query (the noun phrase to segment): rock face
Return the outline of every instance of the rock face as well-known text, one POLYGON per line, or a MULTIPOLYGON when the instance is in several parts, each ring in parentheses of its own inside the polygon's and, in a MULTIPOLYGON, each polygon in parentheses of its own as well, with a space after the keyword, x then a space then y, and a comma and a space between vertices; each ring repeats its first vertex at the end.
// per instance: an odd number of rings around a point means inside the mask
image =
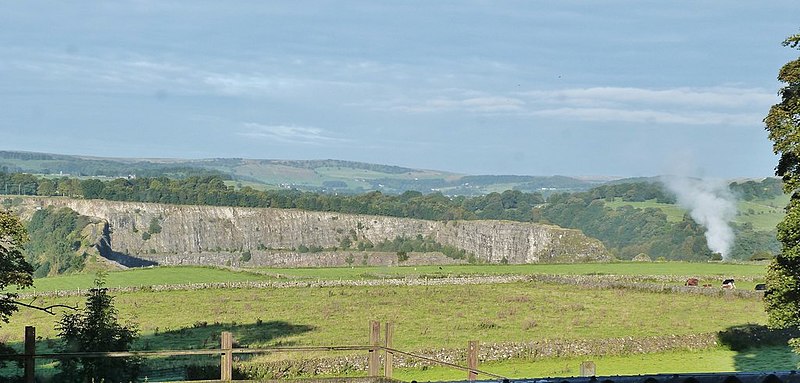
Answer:
MULTIPOLYGON (((178 205, 57 198, 24 198, 18 208, 23 217, 44 206, 68 207, 82 215, 98 218, 106 223, 104 235, 97 243, 102 254, 126 265, 139 266, 135 262, 165 264, 189 264, 306 265, 344 265, 348 253, 296 253, 291 250, 301 245, 328 248, 338 247, 344 237, 368 240, 375 243, 398 236, 414 237, 418 235, 431 238, 440 243, 463 249, 475 255, 476 259, 486 262, 530 263, 600 261, 609 260, 609 255, 600 241, 585 236, 580 231, 549 225, 504 221, 430 221, 414 219, 284 209, 178 205)), ((383 263, 375 254, 352 251, 346 264, 366 264, 383 263)))

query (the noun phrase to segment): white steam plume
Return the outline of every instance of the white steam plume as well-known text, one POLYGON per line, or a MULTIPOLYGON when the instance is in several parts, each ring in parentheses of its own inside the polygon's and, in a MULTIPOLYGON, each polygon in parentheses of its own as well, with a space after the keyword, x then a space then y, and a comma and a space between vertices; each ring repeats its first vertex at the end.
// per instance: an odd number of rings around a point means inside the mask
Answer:
POLYGON ((722 254, 723 261, 730 261, 730 252, 734 243, 735 236, 730 224, 736 213, 736 200, 725 182, 714 180, 671 176, 662 178, 662 182, 666 185, 668 189, 676 195, 678 204, 689 211, 694 221, 706 228, 705 236, 709 250, 722 254))

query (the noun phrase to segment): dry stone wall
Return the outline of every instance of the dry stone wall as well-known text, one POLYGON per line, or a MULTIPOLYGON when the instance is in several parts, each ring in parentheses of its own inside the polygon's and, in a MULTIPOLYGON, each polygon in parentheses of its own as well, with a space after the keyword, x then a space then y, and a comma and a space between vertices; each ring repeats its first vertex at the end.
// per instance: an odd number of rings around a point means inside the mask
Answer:
POLYGON ((115 253, 146 259, 161 264, 219 264, 221 260, 232 265, 245 250, 255 255, 264 264, 272 264, 267 259, 282 258, 277 264, 310 265, 314 258, 325 259, 325 255, 285 253, 301 245, 328 248, 337 247, 343 238, 348 237, 368 240, 375 243, 398 236, 413 237, 419 235, 430 237, 443 244, 463 249, 474 254, 478 260, 496 263, 504 260, 510 263, 601 261, 611 259, 600 241, 585 236, 579 231, 550 225, 504 221, 430 221, 414 219, 282 209, 176 205, 59 198, 24 198, 19 208, 23 216, 45 206, 67 207, 83 215, 107 221, 107 248, 115 253), (159 228, 155 233, 152 229, 153 224, 159 228))

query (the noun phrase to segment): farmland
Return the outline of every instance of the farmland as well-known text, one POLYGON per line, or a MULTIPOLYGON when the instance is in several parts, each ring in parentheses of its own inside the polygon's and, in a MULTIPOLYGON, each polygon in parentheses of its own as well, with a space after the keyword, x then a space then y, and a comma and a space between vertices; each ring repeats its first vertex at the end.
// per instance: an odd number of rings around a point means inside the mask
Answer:
MULTIPOLYGON (((788 204, 789 198, 787 194, 767 199, 756 199, 749 201, 737 201, 737 214, 732 221, 738 224, 750 224, 755 230, 762 231, 773 231, 778 223, 782 220, 785 214, 783 207, 788 204)), ((651 208, 657 208, 664 212, 670 222, 680 222, 687 211, 676 204, 660 203, 653 200, 640 202, 622 201, 619 197, 613 201, 605 203, 610 207, 617 208, 627 205, 642 209, 651 208)))
MULTIPOLYGON (((573 285, 548 283, 534 280, 503 283, 460 284, 447 278, 493 275, 530 275, 541 274, 583 277, 611 276, 636 281, 665 281, 669 284, 689 276, 700 276, 710 281, 733 276, 750 284, 763 279, 765 266, 752 264, 677 263, 613 263, 609 264, 460 266, 370 267, 319 269, 258 269, 241 271, 207 268, 151 268, 108 273, 108 287, 129 287, 159 285, 186 285, 168 292, 145 288, 113 294, 122 320, 138 323, 142 336, 136 347, 149 350, 216 347, 219 331, 232 331, 238 344, 250 347, 367 344, 367 324, 371 320, 395 323, 395 348, 415 352, 462 349, 473 338, 484 344, 519 344, 529 342, 587 342, 600 354, 617 342, 638 342, 658 344, 658 350, 643 354, 613 351, 606 355, 566 355, 559 358, 520 358, 490 362, 484 368, 512 376, 573 375, 581 359, 596 359, 601 373, 624 373, 631 360, 659 359, 661 363, 636 363, 652 369, 644 372, 691 371, 694 365, 676 362, 689 354, 703 360, 704 371, 721 371, 745 368, 743 353, 701 342, 696 346, 660 345, 670 339, 705 339, 734 326, 764 323, 766 317, 761 300, 724 294, 655 293, 631 288, 583 288, 573 285), (192 284, 220 282, 319 281, 353 281, 350 285, 322 287, 259 288, 191 288, 192 284), (442 280, 440 285, 359 285, 359 281, 394 279, 411 281, 423 278, 442 280)), ((43 348, 55 345, 54 317, 32 310, 22 310, 12 317, 12 322, 0 328, 0 336, 18 346, 24 325, 35 325, 43 348)), ((72 275, 36 280, 36 291, 84 289, 91 286, 92 275, 72 275)), ((435 379, 461 377, 460 373, 428 367, 398 370, 398 376, 435 379)), ((753 351, 773 355, 774 364, 754 368, 791 368, 796 361, 786 346, 753 351)), ((61 297, 39 297, 35 303, 80 305, 83 299, 80 295, 61 297)), ((270 364, 281 356, 254 357, 244 365, 270 364)), ((357 369, 344 374, 364 374, 357 369)))

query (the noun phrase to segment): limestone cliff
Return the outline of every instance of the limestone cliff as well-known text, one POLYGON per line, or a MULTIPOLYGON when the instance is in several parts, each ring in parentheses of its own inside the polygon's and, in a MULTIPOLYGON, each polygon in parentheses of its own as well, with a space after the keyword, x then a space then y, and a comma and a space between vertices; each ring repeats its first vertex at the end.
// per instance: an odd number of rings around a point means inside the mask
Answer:
MULTIPOLYGON (((94 217, 106 222, 105 233, 97 242, 101 252, 123 264, 136 265, 137 260, 150 261, 159 264, 228 264, 245 263, 240 254, 248 252, 250 265, 298 265, 343 264, 344 255, 327 253, 299 254, 290 250, 301 245, 331 248, 339 245, 343 237, 352 235, 375 243, 398 236, 412 237, 419 235, 432 238, 438 242, 466 250, 482 261, 496 263, 506 260, 510 263, 571 262, 608 260, 609 256, 601 242, 583 235, 580 231, 549 225, 504 221, 429 221, 414 219, 281 209, 175 205, 58 198, 24 198, 17 208, 24 216, 41 207, 51 205, 68 207, 82 215, 94 217)), ((372 262, 373 253, 351 252, 357 257, 356 264, 372 262)))

